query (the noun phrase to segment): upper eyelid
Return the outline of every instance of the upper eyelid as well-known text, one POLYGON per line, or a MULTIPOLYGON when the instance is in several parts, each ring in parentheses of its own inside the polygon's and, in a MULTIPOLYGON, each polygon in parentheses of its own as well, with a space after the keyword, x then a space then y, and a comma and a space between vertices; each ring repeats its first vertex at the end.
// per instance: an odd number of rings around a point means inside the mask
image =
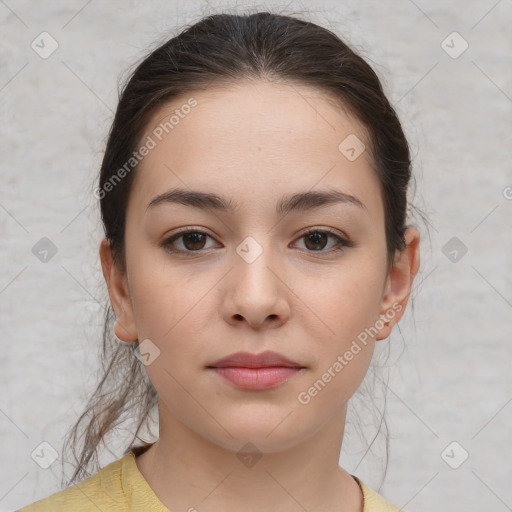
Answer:
MULTIPOLYGON (((325 232, 332 235, 339 236, 342 238, 349 239, 349 236, 342 231, 334 228, 320 227, 313 226, 313 227, 304 228, 304 229, 298 236, 300 237, 311 232, 325 232)), ((198 232, 214 238, 216 237, 209 233, 206 228, 200 227, 197 228, 193 227, 185 227, 183 228, 178 228, 178 230, 172 234, 164 238, 167 239, 181 235, 198 232)))

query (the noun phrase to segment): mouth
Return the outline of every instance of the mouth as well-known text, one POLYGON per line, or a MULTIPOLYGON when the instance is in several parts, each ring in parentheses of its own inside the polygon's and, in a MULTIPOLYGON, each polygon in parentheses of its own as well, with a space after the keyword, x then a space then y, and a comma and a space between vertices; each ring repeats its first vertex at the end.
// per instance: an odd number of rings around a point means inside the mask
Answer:
POLYGON ((260 354, 254 354, 246 352, 239 352, 219 360, 205 368, 212 371, 235 386, 241 389, 252 390, 262 390, 276 387, 303 371, 306 367, 276 352, 267 351, 260 354))
POLYGON ((286 382, 291 378, 306 369, 302 367, 287 367, 277 366, 253 368, 227 366, 223 367, 207 367, 221 377, 240 389, 253 390, 263 390, 276 387, 286 382))

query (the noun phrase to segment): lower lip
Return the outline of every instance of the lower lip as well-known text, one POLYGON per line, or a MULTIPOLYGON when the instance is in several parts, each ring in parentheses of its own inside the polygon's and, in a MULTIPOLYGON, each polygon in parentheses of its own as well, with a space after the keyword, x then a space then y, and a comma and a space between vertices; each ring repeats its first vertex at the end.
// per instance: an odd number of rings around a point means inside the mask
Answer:
POLYGON ((220 367, 218 368, 212 368, 215 372, 239 388, 251 390, 262 390, 274 387, 284 382, 299 372, 302 368, 278 367, 250 368, 240 367, 220 367))

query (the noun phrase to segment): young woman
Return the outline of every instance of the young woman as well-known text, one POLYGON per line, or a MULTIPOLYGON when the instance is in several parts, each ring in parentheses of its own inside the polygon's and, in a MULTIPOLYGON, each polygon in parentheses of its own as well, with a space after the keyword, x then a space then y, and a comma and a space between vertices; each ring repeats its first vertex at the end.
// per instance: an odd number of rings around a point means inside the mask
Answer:
POLYGON ((21 511, 126 511, 377 512, 399 510, 339 465, 348 401, 364 379, 377 341, 385 340, 404 313, 419 264, 419 231, 407 223, 407 192, 412 170, 408 145, 396 115, 371 67, 331 31, 297 18, 263 12, 250 15, 219 14, 206 17, 157 48, 138 65, 123 90, 108 141, 96 190, 106 235, 100 246, 101 263, 116 321, 105 337, 106 374, 71 436, 76 443, 81 425, 84 443, 68 488, 25 508, 21 511), (94 473, 88 472, 102 444, 123 418, 135 421, 136 433, 124 456, 94 473), (158 408, 159 437, 154 443, 133 443, 154 407, 158 408))

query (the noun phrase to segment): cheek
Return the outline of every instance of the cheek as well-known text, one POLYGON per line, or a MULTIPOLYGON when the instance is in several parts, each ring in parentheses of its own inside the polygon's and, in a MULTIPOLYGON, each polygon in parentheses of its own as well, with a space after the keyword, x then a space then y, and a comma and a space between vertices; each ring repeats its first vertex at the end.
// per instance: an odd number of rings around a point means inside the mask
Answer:
POLYGON ((167 272, 167 274, 148 274, 140 273, 134 284, 133 302, 135 319, 139 333, 146 338, 154 339, 161 349, 170 350, 178 345, 194 346, 194 340, 199 339, 201 332, 200 325, 193 319, 201 314, 201 310, 208 301, 205 296, 205 287, 201 284, 167 272))
POLYGON ((324 335, 334 343, 353 337, 377 320, 380 308, 385 272, 382 265, 375 265, 371 259, 359 255, 355 255, 352 262, 347 259, 346 264, 340 266, 333 272, 303 287, 300 294, 304 301, 310 308, 313 314, 318 317, 323 325, 324 335))
POLYGON ((298 407, 305 407, 303 412, 327 419, 348 401, 363 381, 370 365, 375 345, 371 329, 378 317, 379 309, 379 289, 372 278, 363 279, 361 275, 348 274, 339 278, 320 296, 311 293, 308 300, 312 310, 317 312, 322 321, 316 335, 312 332, 312 338, 315 342, 313 347, 315 363, 307 380, 301 388, 297 397, 298 407))
MULTIPOLYGON (((315 360, 314 375, 323 381, 337 383, 327 386, 336 394, 343 388, 341 395, 337 395, 334 399, 347 399, 362 381, 370 363, 374 347, 375 323, 379 318, 384 270, 383 265, 372 263, 371 259, 357 256, 352 263, 339 268, 329 279, 321 280, 324 286, 304 287, 303 293, 304 301, 310 308, 310 317, 315 318, 316 332, 311 332, 311 339, 315 341, 315 360), (330 375, 321 376, 330 370, 330 375), (341 363, 338 356, 342 356, 341 363)), ((328 400, 331 392, 326 392, 323 398, 328 400)))
POLYGON ((140 245, 133 243, 127 246, 129 279, 133 312, 139 335, 139 339, 146 338, 154 340, 158 345, 165 344, 167 339, 176 338, 175 334, 187 324, 195 306, 199 303, 204 292, 204 281, 194 279, 193 274, 185 273, 180 265, 173 264, 169 256, 163 248, 155 247, 141 241, 140 245))
POLYGON ((178 408, 189 407, 186 403, 190 397, 184 392, 183 387, 190 389, 196 385, 190 378, 201 372, 208 361, 209 347, 216 343, 214 324, 219 315, 218 306, 212 303, 214 295, 213 291, 219 276, 186 272, 176 266, 158 264, 153 266, 144 264, 137 268, 132 278, 134 315, 140 341, 148 338, 158 347, 159 355, 155 362, 145 367, 150 379, 160 396, 172 401, 178 408))

